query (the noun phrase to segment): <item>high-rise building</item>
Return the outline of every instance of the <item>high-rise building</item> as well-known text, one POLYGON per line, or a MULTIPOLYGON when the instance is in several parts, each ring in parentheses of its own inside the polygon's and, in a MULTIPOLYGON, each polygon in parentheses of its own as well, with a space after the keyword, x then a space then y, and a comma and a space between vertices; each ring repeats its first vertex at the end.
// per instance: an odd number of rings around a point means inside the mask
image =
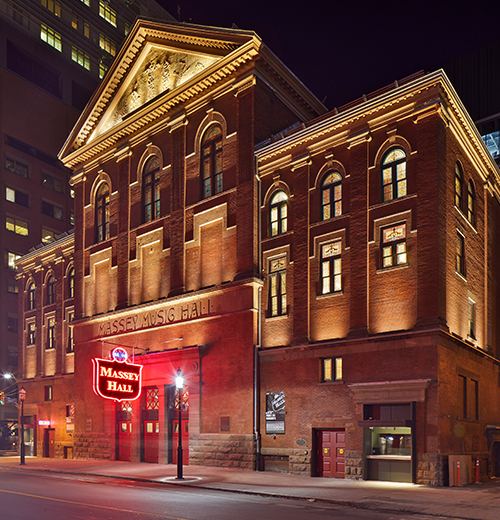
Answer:
POLYGON ((6 406, 0 406, 0 418, 17 415, 16 409, 9 405, 16 396, 16 387, 2 379, 2 374, 17 373, 17 336, 19 329, 17 310, 17 294, 20 289, 15 279, 14 260, 40 244, 45 244, 73 227, 73 193, 68 184, 69 172, 57 158, 57 153, 120 47, 137 15, 172 20, 171 16, 153 0, 124 1, 120 0, 0 0, 0 168, 2 184, 0 202, 0 244, 4 268, 0 277, 0 389, 9 386, 6 406))

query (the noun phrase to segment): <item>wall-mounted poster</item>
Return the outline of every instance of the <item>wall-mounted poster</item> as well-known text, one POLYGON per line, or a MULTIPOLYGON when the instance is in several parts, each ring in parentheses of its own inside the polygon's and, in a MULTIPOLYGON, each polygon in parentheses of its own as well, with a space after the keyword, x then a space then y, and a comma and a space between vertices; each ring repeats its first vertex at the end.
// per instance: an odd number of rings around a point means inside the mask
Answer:
POLYGON ((276 392, 266 392, 266 434, 285 434, 285 391, 278 391, 276 392))

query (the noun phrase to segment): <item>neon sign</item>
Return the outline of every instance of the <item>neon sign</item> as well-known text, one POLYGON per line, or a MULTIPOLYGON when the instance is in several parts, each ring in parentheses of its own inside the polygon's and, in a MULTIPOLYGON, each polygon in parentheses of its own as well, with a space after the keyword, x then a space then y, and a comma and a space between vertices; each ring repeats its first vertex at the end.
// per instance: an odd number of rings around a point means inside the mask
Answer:
POLYGON ((127 353, 122 347, 117 347, 111 353, 112 360, 97 358, 92 359, 93 367, 93 387, 96 394, 107 399, 112 399, 119 402, 124 400, 131 401, 137 399, 141 393, 141 379, 143 366, 135 364, 129 362, 127 353))

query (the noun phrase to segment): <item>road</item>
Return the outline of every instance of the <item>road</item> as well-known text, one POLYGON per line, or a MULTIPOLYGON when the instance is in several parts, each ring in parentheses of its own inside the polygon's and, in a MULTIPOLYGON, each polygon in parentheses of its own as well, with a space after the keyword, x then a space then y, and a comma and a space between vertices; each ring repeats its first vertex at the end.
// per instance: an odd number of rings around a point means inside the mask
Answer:
MULTIPOLYGON (((428 520, 429 516, 363 510, 324 503, 274 498, 191 488, 175 484, 146 483, 100 477, 48 473, 18 470, 0 470, 0 518, 20 520, 57 520, 61 519, 80 520, 151 520, 158 519, 181 520, 315 520, 323 518, 349 520, 428 520)), ((431 517, 436 520, 442 517, 431 517)))

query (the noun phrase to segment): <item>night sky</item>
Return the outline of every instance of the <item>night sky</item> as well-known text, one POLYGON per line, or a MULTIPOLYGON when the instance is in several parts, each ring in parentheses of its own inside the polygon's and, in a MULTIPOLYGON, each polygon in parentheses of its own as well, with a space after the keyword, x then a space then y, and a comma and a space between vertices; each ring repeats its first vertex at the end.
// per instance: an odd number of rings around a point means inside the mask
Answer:
POLYGON ((177 5, 181 7, 180 21, 220 27, 231 27, 234 23, 239 29, 254 30, 270 48, 330 110, 420 70, 428 72, 439 68, 456 58, 500 40, 500 1, 457 1, 453 4, 444 0, 411 2, 399 1, 356 1, 314 0, 287 2, 280 0, 257 0, 245 2, 234 0, 156 0, 177 19, 177 5))

